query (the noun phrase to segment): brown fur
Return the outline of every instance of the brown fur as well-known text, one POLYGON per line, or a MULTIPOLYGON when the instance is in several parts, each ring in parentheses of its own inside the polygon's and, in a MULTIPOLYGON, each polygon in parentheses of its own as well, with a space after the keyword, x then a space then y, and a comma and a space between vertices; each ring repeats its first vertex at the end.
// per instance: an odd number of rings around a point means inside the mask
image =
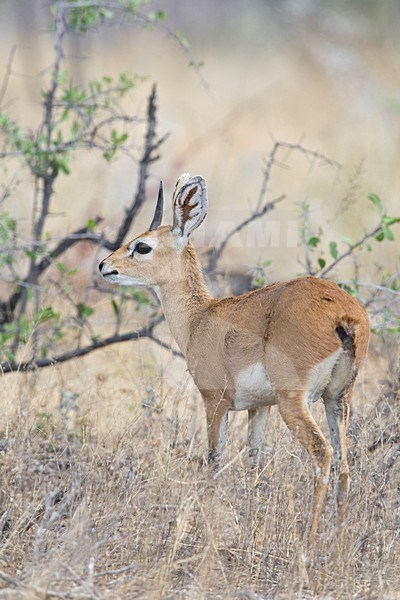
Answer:
MULTIPOLYGON (((132 242, 113 253, 100 266, 103 275, 115 272, 156 288, 160 296, 166 319, 177 342, 186 358, 189 370, 205 401, 208 430, 210 460, 215 462, 219 454, 223 426, 228 410, 247 408, 254 427, 262 414, 261 408, 276 403, 287 426, 308 452, 315 468, 316 478, 315 498, 309 538, 313 542, 326 491, 333 451, 309 411, 309 402, 323 397, 331 430, 335 457, 340 467, 339 490, 338 496, 340 525, 343 521, 347 501, 348 469, 346 454, 346 432, 351 394, 355 378, 367 351, 369 336, 369 320, 366 312, 359 302, 332 282, 312 277, 307 277, 273 284, 237 297, 218 299, 211 297, 204 283, 199 260, 189 241, 182 248, 170 227, 161 227, 138 237, 155 241, 155 250, 144 256, 128 256, 132 242), (245 399, 237 398, 240 377, 244 386, 249 382, 249 392, 242 390, 245 399), (271 390, 263 396, 264 376, 271 390), (338 334, 337 327, 346 338, 344 343, 338 334)), ((188 209, 184 214, 188 219, 188 209)))

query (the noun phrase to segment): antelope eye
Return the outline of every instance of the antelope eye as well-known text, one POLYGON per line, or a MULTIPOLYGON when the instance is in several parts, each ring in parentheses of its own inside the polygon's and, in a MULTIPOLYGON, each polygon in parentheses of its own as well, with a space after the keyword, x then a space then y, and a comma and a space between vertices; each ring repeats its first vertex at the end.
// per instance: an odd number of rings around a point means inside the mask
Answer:
POLYGON ((143 242, 140 242, 135 246, 134 251, 139 253, 140 254, 146 254, 150 252, 153 248, 149 245, 143 242))

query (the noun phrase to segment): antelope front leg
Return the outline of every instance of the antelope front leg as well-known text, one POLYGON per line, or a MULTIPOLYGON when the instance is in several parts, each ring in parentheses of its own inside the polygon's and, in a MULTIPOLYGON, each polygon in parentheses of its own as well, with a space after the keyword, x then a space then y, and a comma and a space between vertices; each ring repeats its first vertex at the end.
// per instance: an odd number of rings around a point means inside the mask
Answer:
POLYGON ((208 462, 214 471, 218 470, 219 460, 226 444, 226 440, 228 420, 228 403, 220 394, 216 395, 212 394, 207 395, 203 394, 203 398, 205 403, 207 426, 208 446, 208 462))
POLYGON ((270 411, 270 406, 266 406, 255 409, 248 409, 248 431, 247 444, 249 447, 249 455, 251 468, 257 467, 259 462, 259 451, 261 447, 267 421, 270 411))

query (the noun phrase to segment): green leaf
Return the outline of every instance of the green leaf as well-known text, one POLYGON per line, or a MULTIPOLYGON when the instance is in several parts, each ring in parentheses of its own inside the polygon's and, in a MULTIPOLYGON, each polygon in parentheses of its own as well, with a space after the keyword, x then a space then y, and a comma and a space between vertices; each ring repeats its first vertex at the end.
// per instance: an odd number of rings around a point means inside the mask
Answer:
POLYGON ((382 206, 382 202, 380 198, 377 194, 373 193, 368 194, 368 198, 374 205, 378 212, 382 213, 383 208, 382 206))
POLYGON ((93 219, 89 218, 87 222, 87 228, 89 232, 93 231, 94 228, 96 224, 96 221, 93 219))
POLYGON ((382 219, 382 224, 389 226, 394 225, 392 224, 400 223, 400 217, 395 217, 383 216, 382 219))
POLYGON ((71 14, 69 22, 69 27, 74 30, 84 33, 91 27, 97 24, 97 22, 113 18, 114 12, 106 8, 87 5, 89 6, 81 6, 71 9, 71 14))
POLYGON ((353 244, 353 241, 348 237, 346 236, 344 236, 340 238, 340 241, 350 246, 354 245, 353 244))
POLYGON ((393 241, 394 239, 394 235, 392 231, 388 226, 383 224, 382 227, 382 231, 385 239, 386 239, 389 241, 393 241))
POLYGON ((16 232, 17 228, 17 224, 15 219, 11 217, 11 215, 7 212, 3 212, 5 213, 0 214, 0 239, 6 244, 13 236, 16 232))
POLYGON ((400 333, 400 327, 389 327, 385 329, 385 331, 392 334, 396 334, 400 333))
POLYGON ((94 96, 98 94, 102 91, 102 86, 101 82, 94 80, 89 82, 89 88, 91 92, 92 95, 94 96))
POLYGON ((27 256, 33 261, 35 261, 36 260, 38 256, 38 252, 34 252, 36 251, 26 249, 25 251, 24 251, 27 256))
POLYGON ((376 241, 381 242, 383 241, 385 237, 383 232, 382 230, 376 234, 375 239, 376 241))
POLYGON ((76 306, 79 319, 85 320, 89 317, 94 313, 94 309, 83 303, 78 303, 76 306))
POLYGON ((109 163, 115 154, 115 149, 111 150, 107 150, 103 152, 103 158, 109 163))
POLYGON ((329 248, 330 254, 334 260, 338 258, 338 253, 337 244, 335 241, 331 241, 329 245, 329 248))
POLYGON ((318 264, 321 269, 323 269, 326 265, 326 260, 322 258, 318 258, 318 264))
POLYGON ((187 49, 188 47, 189 49, 189 43, 187 39, 184 34, 180 31, 176 31, 175 34, 176 38, 183 48, 187 49))
POLYGON ((111 301, 111 302, 114 312, 117 318, 118 317, 120 316, 120 309, 117 303, 113 298, 111 301))
POLYGON ((317 246, 320 242, 320 238, 316 236, 311 236, 308 241, 308 245, 313 249, 317 247, 317 246))
POLYGON ((257 277, 252 281, 252 282, 254 286, 260 288, 258 287, 263 287, 265 283, 264 278, 261 276, 257 277))
POLYGON ((27 319, 26 315, 22 315, 18 323, 19 332, 19 338, 24 344, 28 343, 32 330, 30 325, 27 319))
POLYGON ((123 95, 128 91, 133 88, 135 84, 134 83, 132 79, 125 73, 120 73, 119 78, 118 85, 120 94, 123 95))
POLYGON ((114 145, 120 145, 124 143, 128 138, 128 134, 126 133, 118 134, 117 130, 113 129, 111 133, 111 139, 114 145))
POLYGON ((144 292, 140 290, 134 290, 132 295, 134 299, 138 304, 140 306, 144 305, 148 305, 152 302, 151 301, 148 295, 144 292))
POLYGON ((35 322, 36 324, 40 324, 54 318, 58 321, 60 317, 60 313, 54 311, 53 307, 52 306, 48 306, 40 309, 37 313, 35 317, 35 322))
POLYGON ((354 296, 355 296, 355 292, 354 288, 347 284, 339 284, 342 289, 346 291, 349 295, 354 296))
POLYGON ((65 264, 61 262, 58 262, 56 265, 57 269, 62 273, 66 273, 67 272, 67 268, 65 264))
POLYGON ((54 163, 57 168, 61 170, 64 174, 69 175, 71 171, 70 170, 68 163, 68 158, 66 155, 55 159, 54 163))

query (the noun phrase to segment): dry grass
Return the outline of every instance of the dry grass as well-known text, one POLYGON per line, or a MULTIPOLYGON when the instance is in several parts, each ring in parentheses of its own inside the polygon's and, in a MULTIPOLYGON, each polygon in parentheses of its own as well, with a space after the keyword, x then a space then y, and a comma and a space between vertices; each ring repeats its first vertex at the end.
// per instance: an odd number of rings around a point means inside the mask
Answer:
MULTIPOLYGON (((308 459, 273 411, 267 435, 263 470, 255 481, 249 474, 244 449, 245 415, 233 415, 225 464, 229 465, 215 481, 210 481, 204 460, 206 447, 202 406, 190 387, 182 363, 164 354, 151 358, 146 342, 108 349, 78 361, 30 375, 14 374, 2 378, 0 441, 0 599, 88 598, 193 599, 370 598, 400 599, 399 431, 400 399, 395 397, 395 375, 387 376, 391 347, 382 345, 373 349, 356 391, 349 441, 352 484, 344 547, 337 553, 332 482, 311 567, 306 571, 303 539, 310 513, 312 474, 308 459), (79 394, 68 406, 66 392, 79 394)), ((160 98, 160 132, 173 131, 161 161, 153 168, 155 182, 162 176, 169 190, 181 171, 201 172, 208 178, 212 205, 207 230, 211 237, 223 220, 238 222, 259 193, 260 159, 270 148, 269 131, 278 139, 297 142, 304 131, 306 143, 346 165, 341 185, 332 186, 324 170, 308 175, 303 163, 275 174, 270 194, 288 193, 287 212, 273 217, 284 224, 298 219, 298 202, 310 197, 318 209, 315 220, 337 213, 356 166, 364 159, 357 199, 375 190, 393 213, 398 197, 399 75, 399 37, 375 36, 366 44, 362 33, 357 37, 338 30, 287 29, 286 24, 275 42, 265 33, 267 22, 261 18, 249 45, 243 36, 247 30, 227 2, 233 37, 217 36, 207 34, 210 18, 196 40, 191 3, 175 2, 179 14, 184 7, 191 13, 187 28, 178 23, 193 41, 194 53, 206 63, 205 73, 217 100, 205 93, 177 47, 147 31, 138 33, 127 28, 82 38, 67 53, 74 82, 126 71, 150 74, 158 83, 160 98), (337 55, 350 63, 331 62, 337 55)), ((78 156, 71 177, 62 179, 57 189, 51 231, 62 234, 86 222, 88 216, 103 213, 109 223, 117 223, 135 184, 131 161, 123 160, 106 169, 99 157, 78 156)), ((26 124, 36 122, 43 76, 52 56, 52 38, 40 32, 29 15, 29 35, 21 38, 9 91, 11 115, 26 124)), ((282 241, 278 248, 240 243, 227 260, 230 266, 253 264, 259 259, 272 258, 276 280, 297 271, 297 254, 282 241)), ((369 219, 363 204, 355 204, 344 226, 332 224, 331 240, 337 232, 356 238, 369 219)), ((2 74, 10 47, 17 42, 12 20, 1 19, 2 74)), ((12 200, 12 210, 25 217, 31 182, 24 179, 12 200)), ((127 110, 140 113, 149 87, 144 85, 127 98, 127 110)), ((386 270, 396 258, 394 248, 381 261, 386 270)), ((140 230, 151 218, 144 213, 134 228, 140 230)))
MULTIPOLYGON (((394 372, 383 386, 375 381, 381 376, 378 358, 386 365, 389 349, 384 346, 370 353, 370 360, 357 388, 350 434, 350 451, 352 484, 344 547, 337 552, 332 484, 311 568, 306 571, 303 539, 310 511, 313 478, 307 458, 273 411, 267 435, 263 469, 257 478, 249 474, 244 448, 244 415, 231 419, 229 448, 225 460, 228 467, 212 482, 204 463, 205 441, 202 408, 185 381, 180 391, 142 363, 138 369, 129 366, 133 351, 129 347, 110 349, 82 361, 36 374, 4 377, 2 404, 5 408, 5 425, 1 433, 0 588, 0 598, 313 598, 399 598, 400 586, 398 559, 400 549, 399 494, 399 403, 394 372), (67 390, 81 393, 79 399, 66 401, 67 390), (64 391, 64 403, 60 409, 60 395, 64 391)), ((182 377, 182 364, 177 360, 175 367, 182 377)), ((316 406, 319 421, 323 412, 316 406)))

